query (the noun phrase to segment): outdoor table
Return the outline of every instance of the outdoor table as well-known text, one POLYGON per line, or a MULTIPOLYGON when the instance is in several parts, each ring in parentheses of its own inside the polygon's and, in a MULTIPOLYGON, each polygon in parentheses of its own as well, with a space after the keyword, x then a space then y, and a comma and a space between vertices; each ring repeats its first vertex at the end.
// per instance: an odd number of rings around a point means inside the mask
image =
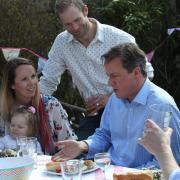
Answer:
MULTIPOLYGON (((62 176, 60 175, 54 175, 47 173, 45 168, 45 164, 50 161, 50 156, 49 156, 41 155, 43 156, 38 156, 37 167, 38 168, 34 169, 29 180, 34 180, 36 179, 41 180, 45 180, 56 179, 61 180, 62 178, 62 176)), ((106 178, 108 178, 108 180, 112 180, 113 178, 113 173, 116 172, 121 172, 138 171, 140 170, 129 168, 123 167, 110 165, 110 166, 106 171, 106 178)), ((95 170, 95 171, 84 174, 82 174, 82 180, 102 180, 104 177, 104 173, 99 169, 95 170)))

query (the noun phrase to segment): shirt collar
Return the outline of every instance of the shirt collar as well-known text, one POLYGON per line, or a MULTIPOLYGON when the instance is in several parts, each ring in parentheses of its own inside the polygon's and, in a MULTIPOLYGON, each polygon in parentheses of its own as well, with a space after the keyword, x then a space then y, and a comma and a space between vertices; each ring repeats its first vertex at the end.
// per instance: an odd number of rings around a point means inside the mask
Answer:
POLYGON ((91 20, 96 22, 97 26, 97 30, 96 35, 94 39, 95 40, 97 41, 98 40, 102 42, 104 41, 104 34, 103 27, 101 23, 95 19, 91 18, 91 20))
MULTIPOLYGON (((89 18, 90 21, 92 21, 96 22, 97 26, 97 31, 94 39, 92 40, 94 41, 98 41, 98 40, 102 42, 104 41, 104 37, 103 28, 102 24, 100 22, 93 18, 89 18)), ((68 42, 75 41, 77 41, 72 34, 70 34, 66 29, 68 42)))
POLYGON ((150 88, 151 81, 147 78, 144 83, 142 87, 138 93, 135 97, 132 102, 134 102, 144 105, 146 104, 150 88))
POLYGON ((67 41, 70 42, 74 40, 77 40, 72 36, 74 35, 70 34, 66 29, 67 35, 67 41))

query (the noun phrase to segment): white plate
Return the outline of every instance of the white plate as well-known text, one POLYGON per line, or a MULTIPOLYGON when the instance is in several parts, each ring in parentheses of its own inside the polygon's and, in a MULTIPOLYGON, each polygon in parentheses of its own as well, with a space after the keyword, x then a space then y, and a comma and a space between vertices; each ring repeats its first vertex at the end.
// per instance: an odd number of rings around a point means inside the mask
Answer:
MULTIPOLYGON (((90 169, 82 171, 82 174, 84 174, 92 172, 98 169, 97 165, 96 167, 95 165, 92 169, 90 169)), ((53 171, 44 170, 45 173, 53 175, 57 175, 61 176, 62 174, 61 173, 57 173, 53 171)))

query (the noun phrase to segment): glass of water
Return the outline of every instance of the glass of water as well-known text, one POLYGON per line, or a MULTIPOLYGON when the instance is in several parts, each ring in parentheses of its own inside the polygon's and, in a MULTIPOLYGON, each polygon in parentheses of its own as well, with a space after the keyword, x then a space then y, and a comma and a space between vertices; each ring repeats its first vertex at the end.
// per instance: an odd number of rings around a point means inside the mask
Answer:
POLYGON ((18 137, 16 138, 17 150, 17 156, 23 156, 28 154, 27 143, 27 137, 23 136, 24 137, 18 137))
POLYGON ((103 179, 106 179, 106 171, 107 169, 110 165, 111 161, 110 154, 105 152, 106 153, 99 153, 95 154, 94 159, 95 164, 96 162, 97 167, 99 167, 104 172, 104 176, 105 178, 103 179))
POLYGON ((169 127, 170 122, 172 114, 170 105, 168 104, 153 104, 149 106, 148 111, 148 115, 147 119, 151 119, 152 120, 160 127, 165 130, 169 127))
POLYGON ((81 180, 82 178, 82 164, 81 160, 73 159, 75 160, 71 160, 65 161, 60 163, 61 170, 63 178, 63 180, 81 180))
POLYGON ((36 166, 34 166, 36 169, 37 155, 37 138, 35 137, 17 137, 16 139, 18 150, 18 156, 27 156, 31 157, 34 161, 34 165, 36 166))
POLYGON ((27 140, 28 156, 34 159, 35 165, 37 161, 37 138, 35 137, 28 137, 27 140))

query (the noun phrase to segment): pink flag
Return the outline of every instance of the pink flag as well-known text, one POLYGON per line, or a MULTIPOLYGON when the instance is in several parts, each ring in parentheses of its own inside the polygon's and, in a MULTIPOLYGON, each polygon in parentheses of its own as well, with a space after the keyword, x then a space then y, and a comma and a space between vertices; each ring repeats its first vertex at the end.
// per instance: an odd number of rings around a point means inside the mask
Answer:
POLYGON ((167 29, 168 36, 169 35, 171 35, 175 30, 180 31, 180 28, 169 28, 171 29, 167 29))
POLYGON ((151 62, 152 58, 154 55, 154 51, 152 51, 147 54, 146 55, 148 62, 151 62))
POLYGON ((38 67, 37 72, 39 75, 42 71, 44 67, 47 60, 47 59, 40 57, 39 56, 38 63, 38 67))

